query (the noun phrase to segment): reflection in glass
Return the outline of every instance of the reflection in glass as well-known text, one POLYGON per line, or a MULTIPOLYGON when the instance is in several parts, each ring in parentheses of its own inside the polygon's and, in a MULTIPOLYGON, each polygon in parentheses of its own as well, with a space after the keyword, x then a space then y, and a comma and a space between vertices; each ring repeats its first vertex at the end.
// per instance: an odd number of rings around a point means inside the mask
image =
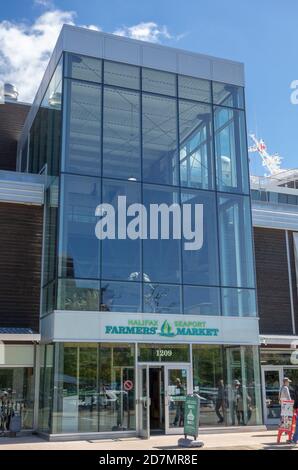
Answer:
POLYGON ((162 284, 155 284, 148 282, 143 285, 143 292, 144 312, 149 313, 167 313, 178 314, 182 313, 181 302, 181 286, 162 284))
POLYGON ((63 175, 61 182, 61 193, 62 191, 61 204, 60 240, 59 253, 59 274, 61 277, 76 278, 99 278, 99 241, 95 235, 95 228, 97 220, 95 216, 95 210, 99 203, 101 198, 100 191, 100 180, 96 178, 85 177, 69 175, 63 175))
POLYGON ((102 60, 76 54, 72 54, 68 53, 66 56, 66 67, 65 76, 71 78, 93 82, 100 83, 102 82, 102 60))
POLYGON ((204 287, 190 286, 184 286, 184 314, 203 315, 213 315, 218 316, 221 314, 219 289, 217 288, 204 287))
POLYGON ((235 85, 216 82, 212 82, 213 90, 213 103, 218 105, 244 109, 244 91, 243 87, 237 86, 235 85))
POLYGON ((226 108, 216 107, 214 111, 215 143, 217 174, 217 186, 220 191, 248 193, 249 189, 248 172, 248 162, 246 138, 246 132, 244 112, 242 111, 226 108))
POLYGON ((104 66, 104 84, 111 85, 138 90, 140 89, 140 68, 138 67, 122 63, 120 63, 105 61, 104 66))
POLYGON ((180 428, 184 426, 184 410, 186 397, 188 390, 188 382, 187 384, 188 376, 187 369, 180 368, 182 369, 170 369, 167 371, 168 377, 168 387, 167 394, 168 398, 169 428, 180 428))
POLYGON ((147 182, 161 183, 174 185, 178 183, 178 173, 177 132, 177 113, 176 100, 164 97, 143 94, 143 115, 142 119, 143 125, 143 179, 147 182))
POLYGON ((222 194, 219 198, 219 235, 222 285, 234 287, 254 288, 253 248, 252 243, 251 216, 249 198, 245 196, 228 195, 224 196, 222 194))
POLYGON ((115 178, 126 179, 134 178, 139 180, 141 176, 141 157, 140 114, 140 97, 138 93, 116 89, 110 89, 106 87, 104 91, 104 118, 103 141, 103 176, 107 176, 115 178))
POLYGON ((207 80, 186 76, 178 75, 178 94, 179 98, 184 98, 204 102, 211 103, 211 82, 207 80))
POLYGON ((179 100, 179 122, 180 144, 180 175, 181 185, 204 189, 213 189, 213 160, 211 130, 211 107, 197 103, 179 100))
MULTIPOLYGON (((139 280, 141 269, 141 239, 132 240, 128 236, 124 239, 129 224, 138 214, 131 216, 127 216, 127 225, 124 221, 124 228, 123 240, 118 236, 114 239, 104 239, 102 242, 102 276, 104 279, 125 280, 139 280)), ((119 229, 123 227, 119 227, 118 220, 119 213, 118 210, 118 197, 126 197, 126 208, 132 204, 141 202, 141 189, 139 183, 110 180, 103 180, 103 203, 107 203, 112 205, 115 211, 116 222, 115 229, 116 234, 119 234, 119 229)))
POLYGON ((261 424, 262 420, 261 403, 261 390, 258 351, 258 346, 228 346, 224 347, 227 372, 226 386, 228 407, 227 412, 227 425, 256 425, 261 424))
POLYGON ((176 75, 171 73, 144 68, 142 70, 142 92, 149 92, 167 95, 170 96, 176 96, 176 75))
POLYGON ((141 306, 141 284, 134 282, 122 282, 106 281, 102 281, 101 286, 101 296, 102 302, 100 308, 101 311, 112 312, 138 312, 142 311, 141 306))
POLYGON ((203 205, 203 227, 198 226, 197 231, 203 230, 203 244, 201 248, 196 250, 186 250, 184 245, 187 240, 183 240, 182 250, 183 264, 183 278, 185 284, 210 285, 219 285, 218 252, 216 214, 216 203, 214 193, 210 192, 193 190, 185 190, 181 195, 182 204, 191 204, 191 209, 192 221, 195 221, 195 205, 199 204, 203 205))
POLYGON ((65 280, 59 279, 58 288, 58 310, 89 311, 99 311, 100 299, 99 281, 72 279, 65 280))
POLYGON ((159 206, 162 204, 167 204, 168 208, 164 207, 159 209, 157 239, 149 239, 143 240, 143 271, 148 281, 154 282, 179 283, 181 278, 181 240, 172 238, 174 234, 173 225, 174 217, 178 217, 174 206, 173 210, 167 210, 174 204, 179 204, 179 192, 171 188, 167 188, 160 186, 144 185, 143 190, 143 202, 149 215, 150 211, 150 204, 155 204, 159 206), (168 239, 162 239, 162 226, 169 221, 169 235, 168 239), (163 217, 160 216, 162 211, 163 217))
POLYGON ((21 416, 21 429, 33 429, 34 390, 33 368, 25 367, 0 367, 0 403, 1 411, 0 430, 3 434, 9 431, 10 418, 12 410, 17 415, 21 416))
POLYGON ((65 131, 66 140, 65 153, 65 157, 62 166, 63 170, 72 173, 84 175, 99 176, 101 171, 101 86, 82 82, 67 80, 67 88, 66 92, 67 96, 67 123, 65 131))
POLYGON ((53 433, 90 432, 105 432, 135 430, 135 386, 129 391, 124 389, 123 384, 128 380, 135 384, 134 361, 134 346, 129 344, 118 345, 89 343, 85 344, 69 343, 60 343, 56 348, 56 362, 59 366, 59 370, 55 377, 55 388, 53 422, 53 433))
POLYGON ((256 301, 255 290, 244 289, 240 289, 222 288, 222 294, 223 316, 234 316, 245 317, 256 316, 256 301))

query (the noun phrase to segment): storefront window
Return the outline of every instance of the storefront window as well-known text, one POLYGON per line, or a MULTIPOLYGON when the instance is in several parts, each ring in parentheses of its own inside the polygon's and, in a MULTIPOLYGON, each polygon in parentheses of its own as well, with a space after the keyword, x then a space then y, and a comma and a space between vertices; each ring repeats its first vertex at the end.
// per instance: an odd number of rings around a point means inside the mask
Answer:
POLYGON ((58 284, 58 310, 74 310, 87 311, 98 311, 100 303, 100 285, 99 281, 74 279, 59 279, 58 284))
POLYGON ((59 364, 59 373, 56 380, 57 395, 55 399, 54 408, 53 433, 73 432, 103 432, 130 431, 136 429, 135 414, 135 384, 134 361, 134 345, 127 344, 123 345, 101 344, 81 344, 69 343, 56 346, 56 353, 59 364), (126 383, 132 384, 132 388, 127 391, 126 383))
POLYGON ((149 282, 143 284, 143 294, 144 312, 153 313, 159 313, 178 314, 182 312, 181 297, 181 287, 177 285, 163 284, 156 284, 149 282))
POLYGON ((34 381, 33 368, 14 367, 10 368, 6 367, 0 367, 0 409, 1 413, 0 428, 0 433, 9 430, 9 424, 12 416, 17 415, 21 417, 21 425, 22 429, 32 429, 33 427, 34 390, 34 381))
POLYGON ((258 425, 262 423, 261 400, 261 388, 259 371, 258 348, 253 346, 221 346, 193 345, 193 363, 194 391, 196 391, 203 397, 200 404, 201 408, 200 421, 201 426, 230 425, 258 425))

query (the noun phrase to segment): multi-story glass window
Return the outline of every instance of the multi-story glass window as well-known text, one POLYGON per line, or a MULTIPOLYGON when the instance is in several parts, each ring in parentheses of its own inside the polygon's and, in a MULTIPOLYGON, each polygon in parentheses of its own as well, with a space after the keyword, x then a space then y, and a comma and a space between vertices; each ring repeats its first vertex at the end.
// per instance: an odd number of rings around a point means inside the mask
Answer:
MULTIPOLYGON (((167 72, 73 54, 64 54, 64 81, 62 89, 62 60, 57 68, 43 102, 55 107, 53 112, 41 106, 31 130, 29 168, 39 173, 45 161, 58 178, 49 181, 46 197, 46 235, 43 283, 44 287, 43 311, 48 312, 55 308, 71 310, 238 316, 256 316, 256 310, 245 120, 244 92, 242 87, 167 72), (149 216, 151 204, 157 205, 158 222, 152 234, 149 217, 145 222, 143 213, 135 227, 142 236, 129 239, 119 225, 120 212, 118 202, 120 195, 125 199, 124 205, 126 210, 133 204, 143 204, 149 216), (96 209, 100 203, 113 205, 115 218, 115 239, 106 238, 100 241, 95 235, 95 228, 100 216, 96 215, 96 209), (203 233, 197 250, 189 250, 185 248, 196 229, 203 233), (188 205, 190 224, 186 229, 183 223, 184 205, 188 205), (195 217, 198 204, 202 207, 201 227, 197 227, 195 217), (165 218, 169 225, 169 240, 161 236, 165 218), (55 124, 55 133, 49 134, 49 115, 55 124), (63 120, 60 112, 63 101, 63 120), (180 226, 180 239, 176 233, 180 226), (56 222, 59 211, 59 227, 56 222)), ((137 213, 131 212, 123 223, 127 227, 137 213)))

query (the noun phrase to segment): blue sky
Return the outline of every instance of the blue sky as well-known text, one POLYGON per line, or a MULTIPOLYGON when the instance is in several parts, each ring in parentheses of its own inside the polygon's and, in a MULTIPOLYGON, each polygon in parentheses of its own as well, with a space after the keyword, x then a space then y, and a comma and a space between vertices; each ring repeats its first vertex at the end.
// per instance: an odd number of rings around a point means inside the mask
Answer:
MULTIPOLYGON (((283 158, 283 168, 298 167, 298 105, 291 104, 290 97, 291 93, 290 85, 293 80, 298 80, 297 35, 298 1, 293 0, 128 0, 10 0, 1 2, 0 21, 0 76, 11 80, 15 75, 18 86, 23 79, 24 96, 27 100, 32 94, 32 84, 42 72, 56 35, 64 21, 86 26, 93 25, 104 31, 111 32, 119 31, 130 36, 143 34, 144 38, 172 46, 244 62, 246 70, 246 95, 248 130, 254 132, 265 140, 271 153, 278 152, 283 158), (26 68, 31 56, 36 67, 26 68), (10 63, 8 56, 13 52, 15 56, 14 62, 10 63), (139 27, 143 23, 148 24, 145 30, 139 27)), ((264 170, 257 155, 251 155, 251 173, 263 174, 264 170)))

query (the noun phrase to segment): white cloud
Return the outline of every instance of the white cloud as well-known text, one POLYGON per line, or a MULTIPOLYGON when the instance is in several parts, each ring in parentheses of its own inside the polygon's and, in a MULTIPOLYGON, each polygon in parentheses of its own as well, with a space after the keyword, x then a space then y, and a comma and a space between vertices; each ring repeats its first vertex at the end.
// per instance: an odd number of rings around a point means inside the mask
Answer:
POLYGON ((34 0, 34 2, 37 6, 38 5, 46 7, 52 7, 53 5, 53 1, 51 0, 34 0))
POLYGON ((141 23, 129 27, 125 26, 115 31, 114 34, 122 36, 126 36, 134 39, 156 43, 160 42, 163 38, 166 39, 171 39, 172 37, 169 32, 166 26, 160 26, 154 22, 141 22, 141 23))
POLYGON ((16 85, 20 93, 19 99, 25 101, 32 101, 34 97, 47 65, 49 58, 54 47, 63 23, 74 24, 75 12, 55 10, 46 12, 36 19, 36 20, 31 26, 23 23, 13 23, 6 21, 0 22, 0 80, 6 82, 10 82, 16 85))
MULTIPOLYGON (((75 25, 76 12, 70 11, 64 11, 56 9, 47 9, 52 2, 49 0, 35 0, 35 3, 45 6, 47 10, 35 20, 33 24, 21 23, 16 23, 5 21, 0 22, 0 82, 7 82, 15 84, 19 91, 19 101, 32 102, 47 65, 50 57, 63 24, 75 25)), ((166 26, 160 26, 154 22, 143 22, 129 27, 125 26, 113 32, 114 34, 155 43, 159 42, 163 39, 169 39, 173 38, 170 34, 166 26)), ((99 26, 92 24, 83 26, 96 31, 101 31, 99 26)))

